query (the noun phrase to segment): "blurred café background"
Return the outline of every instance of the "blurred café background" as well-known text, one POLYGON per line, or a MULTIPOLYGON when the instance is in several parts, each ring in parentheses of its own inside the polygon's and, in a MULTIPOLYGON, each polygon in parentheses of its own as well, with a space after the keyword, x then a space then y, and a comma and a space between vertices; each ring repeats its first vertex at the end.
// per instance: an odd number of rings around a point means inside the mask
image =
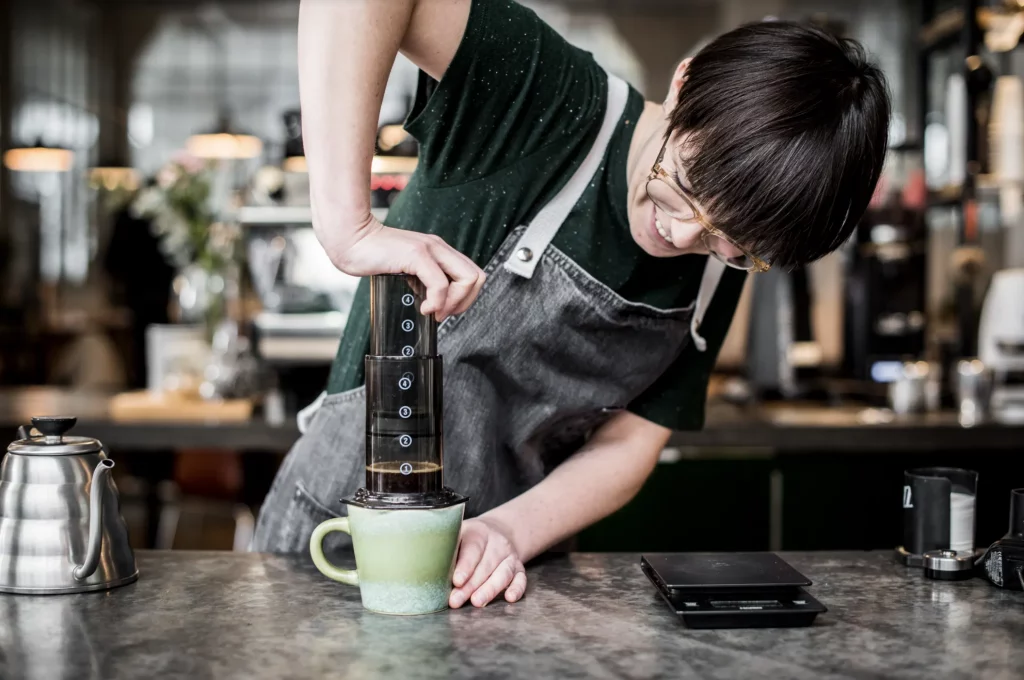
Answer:
MULTIPOLYGON (((357 281, 333 269, 312 234, 296 70, 298 0, 13 0, 0 4, 0 416, 7 442, 35 415, 77 415, 76 433, 99 438, 114 456, 122 509, 136 547, 245 550, 273 473, 298 434, 296 414, 322 391, 357 281)), ((924 465, 951 465, 979 470, 977 545, 986 545, 1005 531, 1005 492, 1024 480, 1024 54, 1018 48, 1024 28, 1024 2, 911 0, 547 0, 528 3, 569 39, 652 99, 663 99, 674 66, 713 36, 743 22, 782 18, 810 21, 862 41, 887 73, 895 105, 887 166, 870 211, 841 251, 805 269, 751 277, 711 383, 705 431, 676 433, 641 495, 621 512, 576 537, 577 547, 589 550, 683 550, 891 548, 900 543, 903 470, 924 465)), ((381 218, 416 167, 416 143, 401 129, 420 74, 400 56, 387 86, 370 189, 381 218)))

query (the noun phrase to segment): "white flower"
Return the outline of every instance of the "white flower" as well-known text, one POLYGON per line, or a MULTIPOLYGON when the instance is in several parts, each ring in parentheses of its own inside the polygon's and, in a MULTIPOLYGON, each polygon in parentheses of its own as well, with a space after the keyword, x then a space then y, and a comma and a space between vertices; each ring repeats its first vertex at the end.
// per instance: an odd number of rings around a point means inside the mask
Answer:
POLYGON ((166 165, 157 174, 156 180, 159 187, 163 189, 168 189, 176 182, 177 182, 181 175, 179 168, 175 165, 166 165))
POLYGON ((158 212, 164 205, 164 199, 163 194, 160 190, 153 187, 149 187, 141 191, 133 202, 131 208, 132 215, 137 218, 150 216, 158 212))

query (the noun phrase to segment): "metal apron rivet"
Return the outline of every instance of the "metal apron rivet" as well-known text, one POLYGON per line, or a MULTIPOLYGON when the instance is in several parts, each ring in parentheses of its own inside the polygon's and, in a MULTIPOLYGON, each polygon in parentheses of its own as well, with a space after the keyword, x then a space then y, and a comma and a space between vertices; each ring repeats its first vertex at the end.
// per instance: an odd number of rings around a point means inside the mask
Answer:
POLYGON ((516 254, 519 259, 524 262, 530 262, 533 258, 533 253, 531 249, 524 247, 518 250, 516 254))

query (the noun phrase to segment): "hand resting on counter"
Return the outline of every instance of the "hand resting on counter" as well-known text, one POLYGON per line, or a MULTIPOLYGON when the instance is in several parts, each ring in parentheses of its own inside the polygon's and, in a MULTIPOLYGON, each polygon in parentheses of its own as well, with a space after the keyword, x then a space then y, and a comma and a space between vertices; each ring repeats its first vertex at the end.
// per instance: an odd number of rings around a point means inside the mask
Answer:
POLYGON ((460 547, 453 578, 454 589, 449 597, 449 605, 453 608, 459 608, 468 601, 477 607, 484 607, 504 591, 506 601, 512 603, 518 601, 525 593, 527 581, 524 565, 510 539, 510 533, 498 521, 484 517, 465 520, 462 528, 460 547))

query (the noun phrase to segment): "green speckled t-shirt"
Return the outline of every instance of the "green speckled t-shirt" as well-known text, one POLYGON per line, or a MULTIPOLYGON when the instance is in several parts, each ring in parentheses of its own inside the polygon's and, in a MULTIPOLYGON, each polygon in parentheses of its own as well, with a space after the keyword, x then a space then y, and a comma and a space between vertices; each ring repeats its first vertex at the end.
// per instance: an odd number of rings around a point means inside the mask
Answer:
MULTIPOLYGON (((392 227, 436 234, 484 268, 511 230, 528 222, 555 195, 584 159, 600 127, 606 102, 607 79, 591 54, 573 47, 529 10, 509 0, 475 0, 464 37, 443 79, 433 87, 422 86, 405 128, 420 142, 418 168, 389 211, 386 223, 392 227)), ((598 280, 627 299, 665 309, 688 306, 696 297, 707 256, 689 255, 666 259, 649 256, 633 240, 628 226, 626 162, 631 139, 645 102, 631 87, 626 109, 612 138, 603 164, 552 243, 598 280)), ((727 270, 700 328, 709 348, 702 354, 689 342, 674 363, 627 409, 653 422, 678 430, 699 429, 703 424, 707 381, 730 323, 744 283, 745 273, 727 270)), ((360 283, 330 377, 328 392, 336 393, 360 386, 364 381, 363 360, 369 349, 368 280, 360 283)))

